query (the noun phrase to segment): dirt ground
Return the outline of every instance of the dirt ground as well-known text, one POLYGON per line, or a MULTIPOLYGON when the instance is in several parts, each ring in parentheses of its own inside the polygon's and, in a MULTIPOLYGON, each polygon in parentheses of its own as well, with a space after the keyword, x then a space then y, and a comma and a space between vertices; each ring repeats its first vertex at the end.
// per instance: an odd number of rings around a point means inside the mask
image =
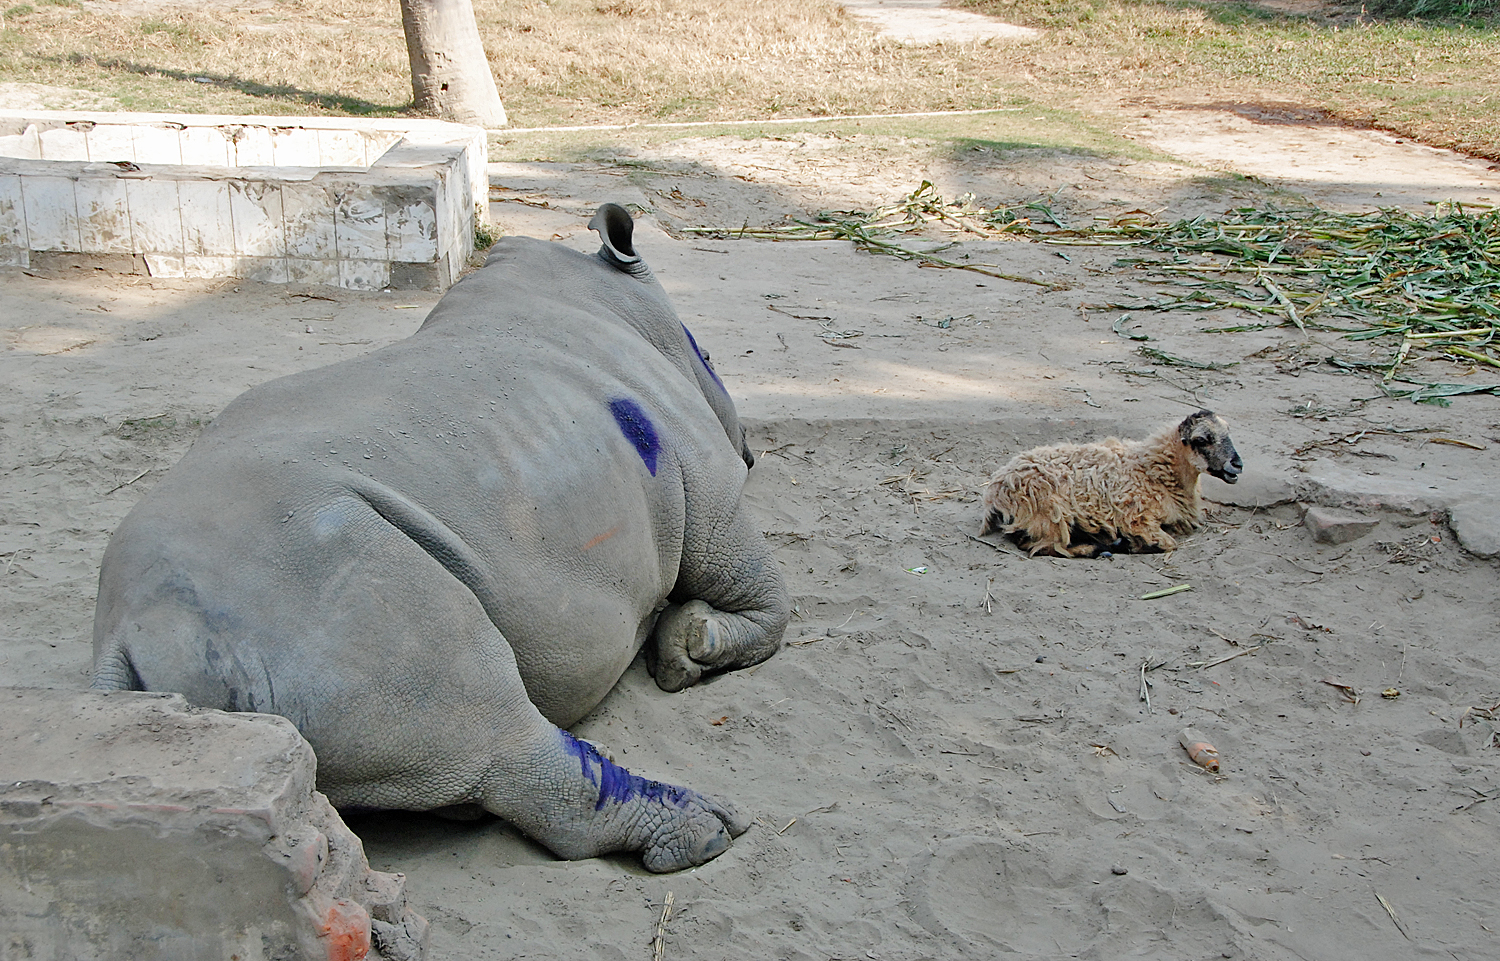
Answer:
MULTIPOLYGON (((692 959, 1157 958, 1332 959, 1429 957, 1479 961, 1500 955, 1500 896, 1493 868, 1500 795, 1497 509, 1492 478, 1500 473, 1500 397, 1460 397, 1447 409, 1381 398, 1376 383, 1326 364, 1326 357, 1367 358, 1370 346, 1288 328, 1211 335, 1238 315, 1138 314, 1134 327, 1170 354, 1236 366, 1202 371, 1155 364, 1110 328, 1120 312, 1095 308, 1160 289, 1111 250, 972 240, 950 251, 1036 282, 1015 282, 861 254, 840 243, 707 239, 684 228, 776 222, 787 213, 892 202, 926 178, 949 198, 970 190, 991 203, 1053 195, 1071 218, 1148 208, 1167 218, 1306 196, 1342 210, 1500 197, 1490 166, 1256 104, 1136 105, 1139 137, 1182 160, 1142 162, 1018 151, 939 163, 882 143, 808 133, 771 141, 686 140, 604 165, 492 164, 493 216, 503 229, 595 250, 584 222, 603 200, 641 207, 636 242, 737 399, 760 460, 746 488, 797 601, 785 649, 769 662, 672 696, 659 692, 638 663, 577 731, 633 770, 730 798, 757 822, 716 862, 671 876, 650 876, 630 857, 562 863, 496 820, 459 824, 407 813, 350 817, 376 869, 406 871, 415 908, 432 922, 432 958, 643 958, 692 959), (1143 434, 1202 405, 1227 418, 1247 468, 1236 488, 1206 479, 1211 523, 1172 554, 1093 560, 1034 559, 977 538, 979 486, 1011 454, 1038 443, 1143 434), (1360 512, 1378 523, 1346 544, 1316 543, 1301 521, 1313 503, 1360 512), (1188 762, 1177 736, 1189 724, 1217 745, 1224 765, 1216 776, 1188 762), (1140 595, 1182 583, 1193 590, 1150 601, 1140 595)), ((109 532, 229 400, 255 382, 373 350, 416 329, 436 296, 121 277, 81 268, 48 274, 0 268, 0 674, 8 684, 86 686, 95 577, 109 532)), ((1432 381, 1465 374, 1433 363, 1432 381)))

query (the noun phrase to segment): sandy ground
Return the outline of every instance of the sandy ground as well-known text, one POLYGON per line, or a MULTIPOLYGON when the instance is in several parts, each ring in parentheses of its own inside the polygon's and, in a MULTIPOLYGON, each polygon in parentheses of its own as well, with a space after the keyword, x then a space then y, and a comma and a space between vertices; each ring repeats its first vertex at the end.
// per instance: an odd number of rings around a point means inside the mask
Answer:
MULTIPOLYGON (((1500 817, 1495 708, 1500 699, 1496 539, 1493 477, 1500 473, 1500 397, 1460 397, 1447 409, 1381 399, 1374 383, 1323 363, 1331 355, 1364 360, 1368 346, 1289 329, 1207 334, 1239 316, 1137 315, 1136 327, 1170 354, 1237 365, 1211 372, 1156 365, 1110 329, 1119 312, 1094 308, 1159 289, 1108 250, 972 241, 953 251, 1038 282, 1020 283, 860 254, 843 244, 704 239, 684 227, 775 222, 789 212, 889 203, 928 178, 948 197, 971 189, 989 203, 1054 195, 1068 217, 1150 208, 1170 217, 1309 196, 1342 209, 1500 197, 1495 170, 1464 159, 1354 133, 1253 105, 1139 105, 1139 135, 1185 161, 1136 162, 1019 152, 938 163, 848 137, 685 141, 607 166, 492 164, 493 216, 505 229, 594 250, 586 218, 605 199, 643 208, 636 241, 739 401, 760 460, 746 488, 797 601, 786 648, 768 663, 672 696, 658 691, 638 663, 577 731, 635 770, 731 798, 757 820, 722 858, 694 871, 652 877, 629 857, 562 863, 496 820, 464 825, 399 813, 350 818, 377 869, 406 871, 416 908, 433 921, 433 958, 650 958, 659 929, 664 959, 1182 958, 1493 958, 1500 954, 1500 897, 1493 868, 1500 817), (1210 481, 1211 524, 1172 554, 1080 562, 1032 558, 976 539, 978 486, 1012 453, 1038 443, 1144 433, 1201 405, 1227 417, 1247 467, 1235 489, 1210 481), (1312 501, 1361 510, 1378 524, 1340 546, 1315 543, 1300 521, 1312 501), (1176 738, 1190 724, 1218 745, 1224 767, 1217 777, 1189 763, 1176 738), (1389 147, 1377 164, 1351 154, 1367 142, 1389 147), (1193 590, 1148 602, 1140 595, 1186 582, 1193 590)), ((224 404, 253 383, 376 348, 416 329, 435 296, 164 281, 76 269, 45 275, 2 268, 0 279, 0 675, 7 684, 85 686, 97 565, 110 531, 224 404)), ((1430 364, 1431 381, 1486 376, 1430 364)))
MULTIPOLYGON (((1206 335, 1222 318, 1143 314, 1138 327, 1171 354, 1238 365, 1218 372, 1155 366, 1110 329, 1117 312, 1088 308, 1156 289, 1107 250, 990 242, 965 244, 961 252, 1048 286, 915 266, 829 243, 704 240, 683 227, 777 220, 785 212, 892 200, 926 177, 948 194, 979 188, 995 201, 1066 189, 1066 211, 1166 206, 1164 216, 1284 199, 1283 188, 1185 166, 1023 155, 928 166, 857 160, 859 143, 804 137, 773 142, 689 141, 611 167, 493 164, 494 217, 506 229, 593 250, 586 215, 606 198, 644 207, 636 240, 739 400, 761 458, 747 489, 798 603, 785 651, 764 665, 674 696, 660 693, 638 665, 578 731, 636 770, 722 794, 757 815, 756 825, 715 863, 668 877, 649 876, 629 857, 563 864, 495 820, 465 826, 411 814, 351 818, 377 868, 406 871, 438 958, 647 958, 669 892, 664 958, 910 959, 959 957, 1240 958, 1494 957, 1500 945, 1493 864, 1500 796, 1493 725, 1471 712, 1500 702, 1496 567, 1459 544, 1449 512, 1471 545, 1496 550, 1483 496, 1500 467, 1500 399, 1465 397, 1446 409, 1375 399, 1376 386, 1320 362, 1358 346, 1289 329, 1206 335), (1212 483, 1212 524, 1173 554, 1094 561, 1032 560, 975 540, 978 486, 1012 452, 1042 442, 1144 432, 1201 404, 1228 417, 1248 468, 1238 488, 1212 483), (1317 545, 1298 521, 1311 500, 1359 506, 1380 523, 1353 543, 1317 545), (1176 736, 1192 724, 1222 751, 1219 777, 1187 763, 1176 736), (1139 595, 1183 582, 1194 590, 1149 602, 1139 595)), ((160 281, 77 269, 45 277, 0 271, 0 670, 8 682, 72 688, 86 684, 94 577, 109 531, 227 401, 254 382, 378 347, 415 329, 433 296, 160 281)))

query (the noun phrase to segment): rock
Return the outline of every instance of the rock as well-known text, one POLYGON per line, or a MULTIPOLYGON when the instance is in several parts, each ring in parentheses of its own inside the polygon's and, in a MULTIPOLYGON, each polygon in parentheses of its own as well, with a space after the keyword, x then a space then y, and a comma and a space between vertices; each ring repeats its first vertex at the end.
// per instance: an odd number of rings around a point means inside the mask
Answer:
POLYGON ((1203 475, 1200 482, 1202 495, 1206 500, 1220 504, 1249 508, 1266 508, 1296 501, 1296 493, 1291 483, 1282 477, 1246 469, 1236 484, 1230 485, 1209 475, 1203 475))
POLYGON ((1311 533, 1314 540, 1320 543, 1337 545, 1350 542, 1368 533, 1378 525, 1379 519, 1344 512, 1325 507, 1313 506, 1308 509, 1304 517, 1303 524, 1311 533))
POLYGON ((361 843, 314 786, 316 758, 291 722, 277 716, 193 710, 180 695, 0 688, 0 928, 5 956, 94 959, 238 958, 242 960, 421 958, 427 923, 407 909, 403 876, 370 871, 361 843), (372 915, 379 928, 372 952, 372 915))
POLYGON ((1434 484, 1431 477, 1412 471, 1389 469, 1378 475, 1358 472, 1329 461, 1316 461, 1308 467, 1300 499, 1328 507, 1363 510, 1389 510, 1415 516, 1437 510, 1445 510, 1458 499, 1453 493, 1434 484))
POLYGON ((1111 869, 1112 874, 1119 876, 1123 876, 1128 874, 1128 868, 1120 864, 1114 864, 1111 869))
POLYGON ((1500 498, 1486 497, 1462 501, 1450 508, 1448 521, 1461 546, 1466 550, 1480 557, 1489 558, 1500 556, 1500 498))

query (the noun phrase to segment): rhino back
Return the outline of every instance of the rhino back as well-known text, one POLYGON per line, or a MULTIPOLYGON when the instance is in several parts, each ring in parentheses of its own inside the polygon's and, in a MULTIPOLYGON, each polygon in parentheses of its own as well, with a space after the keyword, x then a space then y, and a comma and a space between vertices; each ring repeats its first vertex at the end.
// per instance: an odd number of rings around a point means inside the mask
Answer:
MULTIPOLYGON (((269 382, 236 399, 120 527, 105 556, 95 634, 96 650, 150 625, 165 638, 152 656, 133 659, 164 676, 139 678, 148 687, 184 691, 208 706, 275 711, 307 724, 305 701, 328 683, 313 676, 337 662, 410 650, 411 637, 370 637, 333 626, 340 604, 371 603, 368 583, 356 589, 349 574, 388 554, 391 583, 413 576, 395 545, 415 544, 442 566, 419 576, 458 578, 510 642, 532 698, 549 718, 563 723, 593 707, 627 665, 676 579, 687 521, 684 471, 736 501, 745 471, 701 392, 683 371, 686 359, 669 357, 640 333, 643 326, 669 341, 676 315, 650 288, 552 244, 562 266, 525 244, 499 272, 488 267, 454 288, 416 335, 365 357, 269 382), (592 294, 563 285, 582 277, 592 294)), ((405 601, 382 622, 390 635, 427 633, 433 619, 420 594, 392 587, 405 601)))

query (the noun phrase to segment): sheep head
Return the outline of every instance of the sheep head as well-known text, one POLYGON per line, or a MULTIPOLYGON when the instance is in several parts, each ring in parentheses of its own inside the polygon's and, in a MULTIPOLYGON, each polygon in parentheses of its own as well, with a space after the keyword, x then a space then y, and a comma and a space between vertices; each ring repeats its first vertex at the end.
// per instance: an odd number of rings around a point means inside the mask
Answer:
POLYGON ((1186 417, 1179 426, 1179 437, 1188 453, 1190 462, 1202 473, 1207 473, 1229 484, 1235 483, 1243 468, 1242 460, 1231 440, 1226 422, 1209 410, 1200 410, 1186 417))

